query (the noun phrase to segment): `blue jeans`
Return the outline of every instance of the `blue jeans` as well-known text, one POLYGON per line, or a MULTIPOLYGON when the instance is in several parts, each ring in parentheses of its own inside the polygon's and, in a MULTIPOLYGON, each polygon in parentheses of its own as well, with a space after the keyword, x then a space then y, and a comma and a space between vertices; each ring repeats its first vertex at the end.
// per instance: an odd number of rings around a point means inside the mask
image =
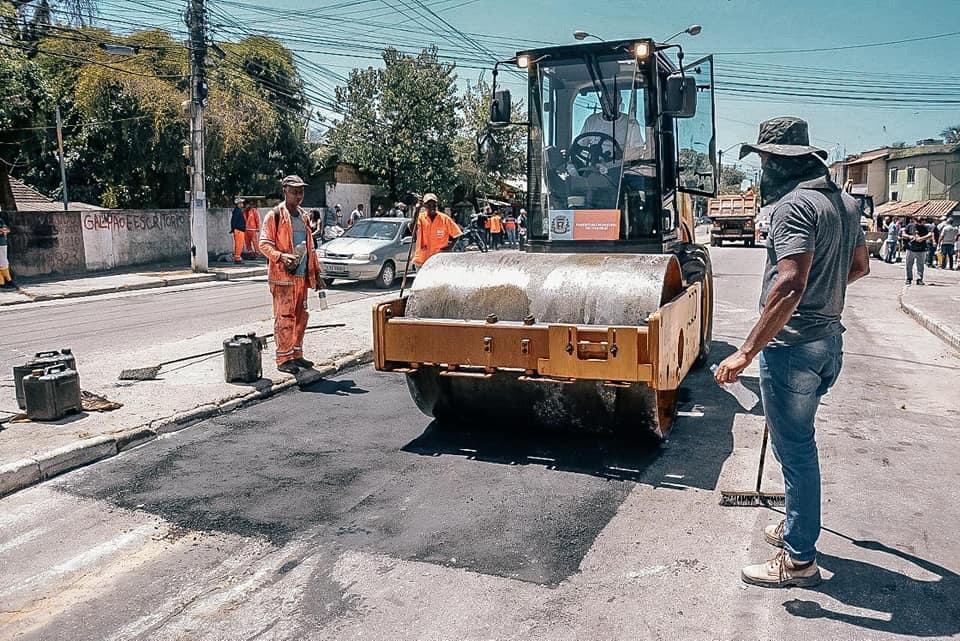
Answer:
POLYGON ((820 399, 836 381, 842 366, 842 336, 834 336, 803 344, 785 347, 767 347, 761 353, 759 361, 761 395, 774 453, 782 468, 785 485, 785 511, 784 546, 794 561, 805 562, 814 560, 821 524, 821 493, 819 464, 814 422, 820 399))

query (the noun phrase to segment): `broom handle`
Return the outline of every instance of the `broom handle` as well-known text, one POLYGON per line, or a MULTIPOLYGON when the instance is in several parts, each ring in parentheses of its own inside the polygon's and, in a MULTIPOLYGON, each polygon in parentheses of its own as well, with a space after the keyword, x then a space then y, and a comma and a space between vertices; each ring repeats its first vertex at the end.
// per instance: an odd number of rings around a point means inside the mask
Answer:
MULTIPOLYGON (((222 348, 216 350, 188 356, 160 363, 161 367, 186 361, 213 355, 224 352, 222 348)), ((319 324, 305 327, 306 330, 317 329, 325 329, 341 327, 345 327, 347 325, 343 323, 336 323, 332 324, 319 324)), ((274 333, 270 333, 259 337, 259 338, 268 339, 273 337, 274 333)))
POLYGON ((768 439, 768 425, 765 420, 762 441, 756 486, 756 493, 759 494, 761 486, 768 439))

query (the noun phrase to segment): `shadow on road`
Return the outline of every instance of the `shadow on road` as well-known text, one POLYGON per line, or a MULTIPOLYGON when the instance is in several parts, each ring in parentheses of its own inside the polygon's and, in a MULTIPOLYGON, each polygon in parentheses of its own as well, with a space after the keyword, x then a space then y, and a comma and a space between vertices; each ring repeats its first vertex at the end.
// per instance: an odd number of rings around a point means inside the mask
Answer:
POLYGON ((850 607, 866 609, 882 614, 876 617, 829 610, 814 601, 795 599, 782 603, 787 611, 797 617, 830 619, 875 631, 920 637, 950 637, 960 632, 960 575, 931 562, 875 541, 852 540, 853 545, 864 549, 882 552, 909 562, 937 578, 931 580, 914 578, 905 574, 866 562, 822 553, 818 554, 818 564, 835 574, 832 578, 813 589, 850 607))
MULTIPOLYGON (((453 455, 479 461, 507 465, 540 465, 547 469, 639 483, 680 490, 688 488, 715 489, 723 465, 733 449, 732 429, 734 417, 745 412, 734 399, 715 384, 707 367, 701 367, 691 372, 680 389, 680 417, 664 444, 659 444, 647 438, 632 438, 610 435, 558 433, 531 430, 523 425, 481 426, 450 425, 434 420, 421 435, 403 447, 404 451, 426 456, 453 455)), ((734 346, 714 341, 709 362, 718 362, 734 351, 734 346)), ((758 394, 757 379, 745 378, 744 384, 758 394)), ((760 404, 750 413, 763 415, 760 404)))
POLYGON ((334 380, 324 379, 316 382, 301 386, 300 390, 304 392, 340 396, 348 396, 369 394, 369 390, 358 386, 353 379, 338 379, 334 380))

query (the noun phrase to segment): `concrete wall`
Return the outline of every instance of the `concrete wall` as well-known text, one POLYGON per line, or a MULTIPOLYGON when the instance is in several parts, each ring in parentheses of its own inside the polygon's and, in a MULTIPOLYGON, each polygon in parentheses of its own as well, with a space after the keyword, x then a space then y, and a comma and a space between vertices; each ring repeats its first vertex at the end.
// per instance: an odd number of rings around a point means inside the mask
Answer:
POLYGON ((874 205, 877 206, 888 200, 888 193, 886 187, 887 178, 886 165, 886 158, 880 158, 869 163, 866 169, 867 173, 867 193, 874 197, 874 205))
POLYGON ((335 184, 326 183, 326 198, 327 206, 331 208, 337 204, 341 204, 344 218, 343 223, 346 224, 349 215, 359 203, 364 204, 365 217, 370 217, 371 200, 376 186, 365 184, 355 184, 339 182, 335 184))
MULTIPOLYGON (((9 256, 13 273, 23 276, 82 273, 135 265, 169 261, 188 262, 190 247, 190 222, 189 209, 171 210, 110 210, 54 212, 3 212, 2 216, 11 228, 9 256)), ((229 232, 231 209, 209 209, 207 218, 208 253, 214 260, 218 255, 232 252, 232 239, 229 232)), ((260 210, 262 219, 267 210, 260 210)))

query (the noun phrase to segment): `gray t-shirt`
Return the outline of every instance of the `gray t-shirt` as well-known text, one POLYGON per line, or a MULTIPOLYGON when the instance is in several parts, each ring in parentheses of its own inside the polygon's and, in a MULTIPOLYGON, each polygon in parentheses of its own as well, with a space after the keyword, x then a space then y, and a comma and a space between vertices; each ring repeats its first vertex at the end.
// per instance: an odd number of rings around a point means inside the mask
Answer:
POLYGON ((949 221, 941 230, 940 242, 944 244, 955 244, 958 236, 958 229, 949 221))
POLYGON ((767 255, 760 304, 762 310, 778 273, 777 262, 791 255, 814 252, 806 289, 796 310, 785 326, 770 343, 774 346, 797 345, 841 334, 845 330, 841 323, 847 280, 855 248, 866 243, 860 224, 860 209, 857 201, 823 178, 805 182, 777 202, 771 215, 770 228, 766 243, 767 255))

